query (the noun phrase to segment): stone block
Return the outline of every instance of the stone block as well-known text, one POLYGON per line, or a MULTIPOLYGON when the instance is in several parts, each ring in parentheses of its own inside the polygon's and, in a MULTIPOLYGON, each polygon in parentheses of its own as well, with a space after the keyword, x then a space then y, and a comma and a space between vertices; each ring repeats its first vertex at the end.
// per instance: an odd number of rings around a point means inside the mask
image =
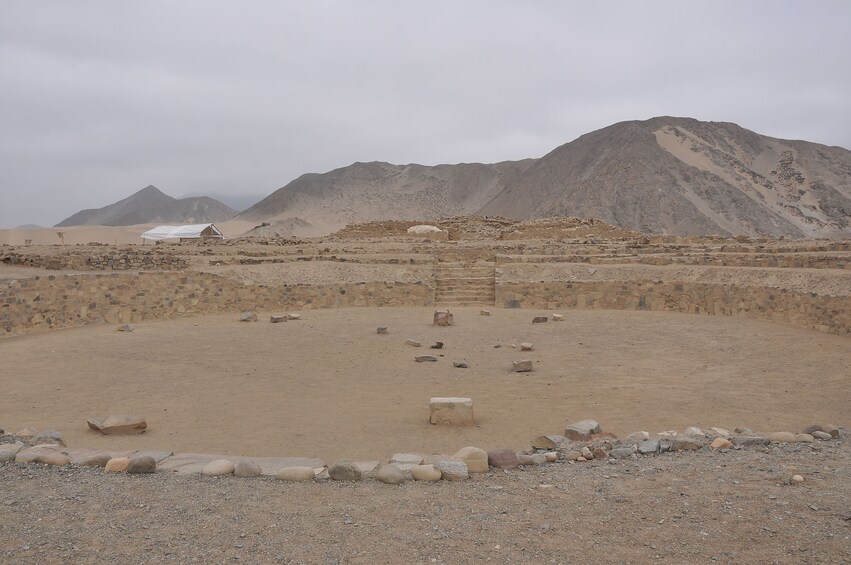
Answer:
POLYGON ((589 441, 592 434, 596 434, 603 433, 600 424, 596 421, 591 419, 587 419, 565 425, 565 437, 572 441, 589 441))
POLYGON ((448 310, 438 310, 434 312, 433 319, 433 324, 439 326, 450 326, 454 324, 454 317, 452 313, 448 310))
POLYGON ((529 372, 533 370, 533 365, 532 360, 528 359, 513 361, 511 369, 512 372, 529 372))
POLYGON ((430 423, 441 425, 464 426, 470 426, 475 425, 473 410, 473 399, 464 397, 434 397, 430 399, 430 423))

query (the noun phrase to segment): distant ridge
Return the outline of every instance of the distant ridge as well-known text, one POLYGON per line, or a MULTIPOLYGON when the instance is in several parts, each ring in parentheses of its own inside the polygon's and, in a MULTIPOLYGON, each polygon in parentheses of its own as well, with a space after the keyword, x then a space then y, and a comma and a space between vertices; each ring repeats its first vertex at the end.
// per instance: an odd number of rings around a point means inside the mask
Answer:
POLYGON ((130 196, 113 204, 97 209, 82 210, 60 222, 54 227, 65 227, 81 225, 121 226, 151 223, 205 223, 229 220, 235 216, 237 212, 219 201, 206 197, 196 197, 177 199, 165 194, 153 185, 149 185, 130 196))
POLYGON ((851 151, 804 141, 790 141, 763 136, 731 123, 699 121, 691 118, 659 117, 647 120, 622 122, 580 137, 537 159, 491 164, 423 165, 394 165, 382 162, 358 163, 322 174, 304 174, 243 212, 238 218, 254 221, 300 220, 329 232, 354 222, 423 219, 462 215, 495 215, 518 219, 570 216, 599 218, 617 227, 644 232, 680 235, 740 235, 801 238, 851 235, 851 151))

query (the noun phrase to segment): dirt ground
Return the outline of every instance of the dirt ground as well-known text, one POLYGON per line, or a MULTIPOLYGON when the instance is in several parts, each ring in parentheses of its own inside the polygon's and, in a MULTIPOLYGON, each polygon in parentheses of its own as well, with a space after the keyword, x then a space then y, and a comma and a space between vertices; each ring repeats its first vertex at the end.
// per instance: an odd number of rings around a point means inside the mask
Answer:
POLYGON ((565 422, 594 417, 611 432, 682 430, 687 426, 749 427, 759 431, 799 430, 815 422, 847 423, 851 401, 851 349, 847 338, 764 321, 655 312, 569 311, 565 321, 531 325, 535 311, 494 309, 491 317, 480 316, 478 308, 455 308, 456 326, 445 328, 432 326, 430 308, 361 308, 305 311, 302 320, 271 325, 265 312, 257 323, 240 323, 235 314, 137 324, 133 333, 116 332, 114 326, 91 327, 12 338, 0 342, 1 425, 9 432, 28 426, 61 431, 68 446, 117 449, 158 449, 262 456, 317 456, 326 459, 385 459, 395 452, 453 453, 461 447, 528 449, 530 440, 541 433, 562 433, 565 422), (462 429, 428 425, 428 403, 431 396, 472 396, 478 426, 462 429), (105 437, 86 429, 87 415, 134 414, 146 416, 150 431, 140 436, 105 437), (533 373, 510 373, 511 361, 526 358, 534 360, 533 373), (439 354, 437 363, 415 363, 414 355, 439 354), (533 352, 519 352, 520 342, 533 342, 533 352), (417 349, 403 344, 408 337, 423 342, 417 349), (390 335, 376 335, 378 325, 389 326, 390 335), (469 369, 452 368, 453 361, 466 361, 469 369), (438 339, 446 344, 442 350, 428 349, 438 339))

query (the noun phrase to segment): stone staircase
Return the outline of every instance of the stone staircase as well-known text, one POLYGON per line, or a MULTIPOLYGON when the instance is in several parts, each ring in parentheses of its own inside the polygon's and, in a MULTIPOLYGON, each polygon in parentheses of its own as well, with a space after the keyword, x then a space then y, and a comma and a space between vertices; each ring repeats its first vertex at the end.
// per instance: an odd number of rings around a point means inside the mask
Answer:
POLYGON ((495 302, 495 263, 491 261, 472 260, 460 261, 439 261, 436 266, 435 289, 435 306, 467 306, 486 305, 493 306, 495 302))

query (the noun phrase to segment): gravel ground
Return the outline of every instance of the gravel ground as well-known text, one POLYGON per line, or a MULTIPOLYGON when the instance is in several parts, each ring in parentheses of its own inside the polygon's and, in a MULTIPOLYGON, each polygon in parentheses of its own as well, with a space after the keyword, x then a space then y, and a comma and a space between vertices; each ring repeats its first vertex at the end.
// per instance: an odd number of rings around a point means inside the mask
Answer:
POLYGON ((792 444, 718 452, 699 451, 609 462, 565 463, 495 473, 463 482, 409 483, 397 488, 368 480, 357 483, 286 483, 269 479, 206 478, 189 476, 104 474, 99 469, 0 464, 0 563, 29 563, 286 563, 652 563, 851 563, 851 452, 847 439, 815 444, 792 444), (804 475, 805 483, 791 487, 787 481, 794 473, 804 475))

